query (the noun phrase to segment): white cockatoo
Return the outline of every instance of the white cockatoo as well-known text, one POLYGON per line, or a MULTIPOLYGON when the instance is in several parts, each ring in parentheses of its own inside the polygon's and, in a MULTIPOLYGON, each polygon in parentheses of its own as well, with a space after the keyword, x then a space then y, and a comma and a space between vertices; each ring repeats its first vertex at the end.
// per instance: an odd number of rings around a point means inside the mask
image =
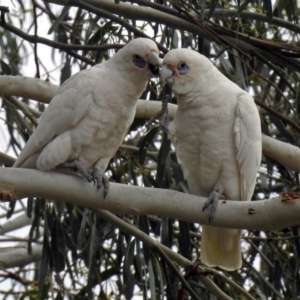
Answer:
MULTIPOLYGON (((181 165, 191 193, 208 199, 203 209, 212 204, 210 216, 211 219, 219 199, 242 200, 251 200, 255 188, 256 178, 261 159, 261 127, 259 113, 252 97, 224 76, 207 58, 195 51, 187 49, 176 49, 168 52, 164 57, 161 78, 170 86, 178 101, 178 108, 174 120, 170 124, 169 131, 171 139, 175 147, 178 160, 181 165)), ((224 269, 233 270, 241 267, 241 230, 237 229, 220 228, 211 226, 203 226, 201 242, 201 261, 208 266, 218 266, 224 269)))
POLYGON ((107 165, 117 150, 126 135, 135 115, 137 101, 145 89, 150 78, 159 75, 159 66, 161 62, 157 46, 154 41, 144 38, 138 38, 132 40, 111 58, 104 62, 76 74, 66 81, 58 90, 42 116, 40 122, 17 159, 13 167, 36 168, 42 171, 49 171, 62 168, 70 168, 76 170, 90 182, 95 181, 98 190, 104 184, 104 198, 108 190, 108 181, 104 175, 107 165))

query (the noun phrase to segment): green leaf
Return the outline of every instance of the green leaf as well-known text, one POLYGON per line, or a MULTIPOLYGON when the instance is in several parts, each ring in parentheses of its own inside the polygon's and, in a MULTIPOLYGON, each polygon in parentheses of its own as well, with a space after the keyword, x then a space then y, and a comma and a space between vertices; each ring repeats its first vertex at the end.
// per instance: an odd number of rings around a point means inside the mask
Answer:
POLYGON ((43 289, 46 279, 48 272, 50 259, 51 251, 50 253, 50 248, 48 242, 48 237, 47 233, 48 227, 47 217, 45 217, 45 227, 44 234, 43 245, 41 261, 39 271, 38 285, 39 289, 39 293, 42 293, 43 289))
POLYGON ((101 272, 100 276, 102 281, 104 281, 109 279, 113 276, 116 275, 120 275, 120 268, 116 267, 111 268, 107 269, 102 272, 101 272))
POLYGON ((240 13, 247 8, 248 4, 250 1, 251 0, 245 0, 245 2, 240 6, 239 7, 239 8, 236 15, 239 16, 240 13))
MULTIPOLYGON (((139 216, 139 219, 138 223, 139 229, 146 233, 148 236, 150 232, 149 229, 149 225, 147 216, 139 216)), ((148 246, 143 243, 143 253, 145 261, 146 266, 147 265, 149 261, 150 257, 150 250, 148 246)))
POLYGON ((54 268, 57 273, 62 272, 65 268, 65 260, 64 256, 65 248, 65 244, 63 234, 63 230, 61 226, 59 221, 56 219, 54 222, 54 224, 51 237, 51 248, 53 260, 54 268))
POLYGON ((178 240, 180 252, 183 256, 189 259, 191 259, 191 241, 189 224, 187 222, 179 220, 179 228, 180 234, 178 238, 178 240))
POLYGON ((208 18, 209 20, 212 16, 214 12, 216 7, 217 7, 218 3, 218 0, 212 0, 210 4, 210 9, 208 14, 208 18))
POLYGON ((77 237, 78 243, 77 242, 78 249, 82 250, 84 247, 84 243, 86 242, 85 237, 85 232, 87 224, 87 222, 89 214, 90 211, 88 209, 84 209, 83 215, 80 228, 78 235, 78 239, 77 237))
POLYGON ((68 14, 69 10, 70 10, 71 6, 65 6, 62 10, 61 14, 60 14, 56 20, 52 25, 48 31, 47 35, 48 34, 50 34, 55 31, 55 30, 59 25, 65 18, 68 14))
POLYGON ((17 201, 11 201, 9 204, 9 208, 10 208, 7 212, 7 219, 8 219, 13 215, 14 211, 17 201))
POLYGON ((32 212, 33 208, 34 198, 32 197, 28 197, 27 202, 27 206, 26 211, 28 218, 31 218, 32 216, 32 212))
POLYGON ((171 247, 172 245, 172 235, 173 231, 172 226, 172 222, 169 218, 163 217, 161 219, 161 231, 160 235, 161 243, 164 245, 168 247, 171 247))
POLYGON ((119 232, 117 240, 117 264, 120 268, 122 262, 125 250, 124 243, 124 237, 122 233, 120 232, 119 232))
POLYGON ((93 269, 92 268, 93 260, 94 260, 94 256, 96 248, 96 234, 97 218, 96 214, 93 214, 93 221, 91 231, 90 243, 89 254, 89 270, 93 269))
POLYGON ((68 56, 67 59, 62 69, 61 70, 60 83, 63 84, 63 82, 70 78, 71 74, 71 68, 70 59, 68 56))
POLYGON ((5 75, 11 75, 11 71, 10 66, 1 59, 0 60, 1 70, 4 76, 5 75))
POLYGON ((273 16, 273 11, 272 4, 272 0, 263 0, 264 5, 264 9, 266 12, 267 17, 271 18, 272 20, 273 16))
POLYGON ((161 147, 159 151, 157 165, 157 173, 156 180, 159 186, 162 187, 165 180, 166 170, 166 166, 171 165, 166 161, 170 159, 169 154, 171 142, 169 138, 168 139, 168 135, 165 131, 163 134, 163 139, 161 147))
POLYGON ((55 296, 55 300, 63 300, 64 299, 61 293, 59 292, 58 291, 56 298, 55 296))
MULTIPOLYGON (((96 44, 100 44, 100 43, 102 39, 105 34, 105 33, 102 27, 101 27, 89 38, 88 43, 88 44, 92 45, 96 44)), ((105 25, 108 26, 109 26, 113 23, 109 22, 105 25)))
POLYGON ((163 273, 164 271, 159 259, 158 256, 157 252, 151 252, 151 257, 152 265, 154 270, 155 276, 156 286, 158 286, 160 287, 156 289, 156 292, 161 300, 165 299, 164 298, 164 285, 165 285, 163 273), (160 295, 157 293, 160 292, 160 295))
POLYGON ((244 75, 243 67, 239 54, 237 50, 233 49, 234 56, 235 68, 236 77, 234 81, 238 85, 243 89, 245 90, 247 89, 246 80, 245 76, 244 75))
POLYGON ((151 296, 151 300, 156 300, 156 287, 155 280, 156 274, 154 272, 152 264, 152 260, 150 259, 148 264, 149 280, 150 290, 151 296))
POLYGON ((131 270, 131 266, 133 265, 134 260, 135 248, 135 244, 136 240, 134 238, 129 244, 129 245, 126 252, 124 260, 124 269, 123 274, 124 284, 126 285, 128 281, 128 280, 132 274, 131 270))
POLYGON ((142 139, 139 146, 138 158, 140 166, 141 165, 143 165, 145 161, 147 150, 147 149, 156 135, 159 130, 159 127, 154 127, 149 130, 149 131, 142 139))
POLYGON ((135 285, 135 280, 133 275, 131 271, 131 267, 133 264, 135 255, 136 241, 134 238, 129 244, 124 258, 123 277, 123 279, 125 287, 125 293, 126 300, 128 299, 128 300, 132 299, 134 289, 135 285))

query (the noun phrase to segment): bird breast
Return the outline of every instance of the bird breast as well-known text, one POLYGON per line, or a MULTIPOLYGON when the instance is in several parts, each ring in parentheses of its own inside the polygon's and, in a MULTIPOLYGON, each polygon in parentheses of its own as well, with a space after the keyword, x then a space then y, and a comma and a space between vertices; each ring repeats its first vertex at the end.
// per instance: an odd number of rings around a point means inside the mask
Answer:
POLYGON ((113 156, 117 150, 134 118, 135 108, 134 106, 131 107, 120 102, 112 108, 110 106, 107 102, 100 105, 92 105, 88 111, 87 115, 71 130, 71 138, 74 150, 74 158, 80 158, 87 168, 91 168, 99 159, 113 156))
MULTIPOLYGON (((188 109, 178 109, 174 120, 170 126, 170 136, 175 147, 178 160, 182 166, 185 177, 187 179, 191 192, 203 196, 207 196, 213 189, 220 178, 231 177, 237 173, 238 167, 236 159, 236 152, 233 135, 234 117, 234 109, 225 109, 221 106, 203 106, 198 108, 188 109)), ((229 186, 237 184, 229 182, 229 186)))

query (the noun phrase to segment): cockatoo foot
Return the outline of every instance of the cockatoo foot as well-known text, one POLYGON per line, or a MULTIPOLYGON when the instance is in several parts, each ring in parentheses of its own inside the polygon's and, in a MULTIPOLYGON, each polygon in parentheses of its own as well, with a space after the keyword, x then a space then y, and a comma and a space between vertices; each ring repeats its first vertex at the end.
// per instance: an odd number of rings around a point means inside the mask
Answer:
POLYGON ((170 102, 172 97, 172 92, 171 88, 167 85, 165 85, 161 94, 162 107, 161 110, 146 123, 145 126, 147 129, 148 130, 151 125, 156 119, 159 121, 159 125, 161 129, 165 132, 168 132, 169 124, 170 123, 168 113, 168 102, 170 102))
POLYGON ((56 167, 58 169, 70 169, 76 172, 77 171, 85 178, 86 178, 88 182, 93 182, 96 186, 98 191, 100 190, 103 185, 104 189, 103 195, 104 199, 107 195, 109 190, 109 183, 108 179, 104 174, 102 171, 97 169, 92 172, 89 172, 81 162, 77 159, 61 164, 56 167))
POLYGON ((216 189, 214 189, 209 196, 207 201, 205 203, 202 209, 202 211, 204 211, 210 206, 209 218, 209 222, 211 222, 213 220, 216 209, 217 209, 218 201, 222 199, 225 199, 225 196, 222 194, 216 189))
POLYGON ((157 118, 159 122, 159 126, 164 132, 168 132, 169 123, 170 123, 168 115, 168 110, 163 108, 154 116, 152 117, 151 118, 145 125, 146 129, 148 130, 153 122, 154 122, 157 118))
POLYGON ((106 175, 100 170, 96 169, 91 173, 92 177, 92 181, 93 181, 97 188, 97 190, 100 190, 103 185, 104 190, 103 194, 104 200, 107 195, 109 190, 109 181, 106 175))
POLYGON ((89 182, 93 181, 93 177, 91 173, 87 171, 87 170, 83 164, 77 159, 75 159, 75 160, 61 164, 56 167, 58 169, 70 169, 76 172, 77 171, 84 177, 86 178, 88 182, 89 182))

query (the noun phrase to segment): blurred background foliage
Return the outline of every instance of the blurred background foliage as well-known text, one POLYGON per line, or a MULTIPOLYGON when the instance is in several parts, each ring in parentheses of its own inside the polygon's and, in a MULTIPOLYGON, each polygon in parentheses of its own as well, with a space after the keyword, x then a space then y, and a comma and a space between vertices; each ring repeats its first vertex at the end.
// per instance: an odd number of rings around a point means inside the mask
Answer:
MULTIPOLYGON (((108 59, 119 48, 133 38, 147 36, 158 43, 162 55, 171 48, 189 47, 209 57, 224 74, 254 97, 259 109, 264 133, 277 139, 299 146, 300 88, 300 29, 299 20, 300 4, 295 0, 237 0, 227 1, 215 0, 197 1, 193 0, 119 1, 70 1, 12 0, 9 13, 1 6, 0 47, 0 74, 5 75, 29 75, 60 84, 76 72, 108 59), (40 45, 47 45, 48 52, 39 51, 40 45)), ((19 229, 19 237, 10 236, 8 232, 0 229, 1 255, 25 245, 30 253, 38 246, 42 249, 37 257, 26 263, 9 268, 0 262, 0 292, 7 299, 196 299, 186 289, 182 289, 184 275, 187 271, 176 265, 172 265, 160 252, 149 248, 137 238, 118 229, 116 225, 104 220, 95 212, 63 202, 53 202, 48 199, 29 198, 9 206, 1 204, 1 224, 5 223, 7 216, 13 221, 24 215, 31 217, 30 222, 15 225, 14 229, 19 229)), ((242 244, 243 254, 243 268, 234 272, 219 271, 249 292, 247 296, 218 276, 211 276, 212 280, 233 299, 300 299, 299 268, 300 258, 299 227, 295 226, 279 232, 244 231, 242 244)), ((136 118, 126 139, 114 158, 110 162, 107 174, 112 182, 158 188, 171 189, 188 193, 188 188, 168 137, 154 124, 147 132, 144 126, 147 120, 136 118)), ((201 225, 155 216, 134 217, 127 215, 117 216, 190 260, 195 261, 200 257, 201 225)), ((2 95, 1 118, 1 134, 8 137, 1 142, 2 151, 17 156, 37 123, 37 119, 45 108, 45 104, 25 98, 2 95)), ((283 191, 299 190, 299 175, 264 155, 253 199, 265 199, 283 191)), ((199 280, 199 275, 192 273, 184 278, 201 299, 216 299, 199 280)), ((159 101, 160 83, 151 81, 141 98, 159 101)))

